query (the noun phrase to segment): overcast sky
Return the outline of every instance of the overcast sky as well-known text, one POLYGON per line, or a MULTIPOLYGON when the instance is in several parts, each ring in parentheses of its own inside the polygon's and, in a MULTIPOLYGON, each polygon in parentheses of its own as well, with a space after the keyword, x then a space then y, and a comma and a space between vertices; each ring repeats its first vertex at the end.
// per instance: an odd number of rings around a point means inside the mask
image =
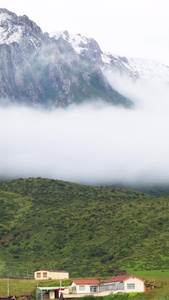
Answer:
POLYGON ((12 11, 19 15, 25 14, 39 25, 43 31, 52 32, 54 31, 67 30, 71 33, 80 33, 87 36, 95 38, 99 43, 103 51, 107 51, 115 54, 153 59, 169 65, 169 17, 168 0, 23 0, 1 0, 1 7, 12 11))

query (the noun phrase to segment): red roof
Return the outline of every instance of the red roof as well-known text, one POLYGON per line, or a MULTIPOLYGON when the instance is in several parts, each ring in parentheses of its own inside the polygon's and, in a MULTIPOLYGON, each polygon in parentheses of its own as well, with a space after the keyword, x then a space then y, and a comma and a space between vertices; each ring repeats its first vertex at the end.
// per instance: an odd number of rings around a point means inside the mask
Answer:
POLYGON ((116 282, 123 281, 127 279, 132 277, 134 275, 119 275, 121 276, 116 276, 112 278, 105 282, 107 283, 116 282))
POLYGON ((73 279, 73 282, 77 285, 83 285, 96 284, 100 284, 100 282, 96 279, 73 279))

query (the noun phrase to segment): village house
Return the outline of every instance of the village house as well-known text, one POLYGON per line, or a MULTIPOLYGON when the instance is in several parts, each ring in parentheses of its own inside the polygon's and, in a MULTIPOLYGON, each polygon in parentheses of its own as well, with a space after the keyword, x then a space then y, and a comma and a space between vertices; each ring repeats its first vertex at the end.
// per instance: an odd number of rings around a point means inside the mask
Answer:
POLYGON ((65 271, 61 271, 57 270, 58 271, 50 270, 38 270, 40 271, 35 271, 34 274, 34 278, 37 280, 43 280, 41 279, 45 280, 46 278, 46 280, 53 279, 68 279, 69 277, 69 272, 65 271))
POLYGON ((100 291, 115 291, 127 293, 136 292, 144 292, 145 290, 144 279, 142 279, 134 275, 119 275, 121 276, 116 276, 112 278, 106 282, 100 285, 100 291))
POLYGON ((99 294, 99 290, 100 282, 96 279, 73 279, 73 280, 69 288, 69 293, 66 291, 61 292, 61 298, 68 299, 72 299, 82 297, 89 295, 93 295, 94 296, 99 294))

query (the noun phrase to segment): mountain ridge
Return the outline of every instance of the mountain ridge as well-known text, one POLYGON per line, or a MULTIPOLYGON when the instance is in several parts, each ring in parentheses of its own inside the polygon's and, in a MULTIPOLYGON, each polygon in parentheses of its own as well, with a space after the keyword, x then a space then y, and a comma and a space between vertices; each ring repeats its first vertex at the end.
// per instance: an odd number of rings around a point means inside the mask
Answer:
POLYGON ((157 62, 143 59, 128 58, 103 52, 97 42, 92 38, 85 37, 79 34, 71 34, 67 31, 48 33, 43 33, 39 26, 25 15, 19 16, 7 10, 0 8, 0 47, 1 51, 0 56, 0 105, 20 104, 35 107, 41 106, 49 108, 60 107, 66 107, 72 104, 76 104, 96 100, 102 100, 114 105, 118 105, 130 108, 134 106, 135 97, 125 91, 126 79, 133 85, 140 82, 142 85, 153 82, 157 85, 162 84, 168 88, 169 80, 169 68, 157 62))
MULTIPOLYGON (((103 74, 97 59, 93 59, 95 51, 91 52, 89 49, 83 58, 76 52, 71 44, 62 38, 56 39, 50 37, 48 33, 43 33, 40 28, 26 16, 19 17, 15 14, 4 9, 0 9, 0 47, 1 53, 0 57, 1 61, 0 66, 0 97, 1 103, 9 104, 10 102, 30 105, 35 106, 40 105, 48 107, 64 107, 74 103, 80 103, 86 100, 99 99, 118 105, 119 104, 128 107, 132 104, 130 101, 115 90, 107 80, 103 74)), ((92 38, 90 48, 97 44, 92 38)))

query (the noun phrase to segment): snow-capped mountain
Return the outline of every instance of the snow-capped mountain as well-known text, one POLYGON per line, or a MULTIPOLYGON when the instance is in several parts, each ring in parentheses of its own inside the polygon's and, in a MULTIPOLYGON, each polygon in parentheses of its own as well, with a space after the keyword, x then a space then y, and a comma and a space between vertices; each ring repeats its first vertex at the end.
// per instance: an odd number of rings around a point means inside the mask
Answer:
POLYGON ((28 38, 33 41, 33 39, 37 40, 38 37, 42 37, 43 34, 40 28, 32 21, 25 15, 19 18, 16 14, 9 11, 5 9, 0 9, 0 45, 4 44, 9 45, 12 43, 21 43, 23 39, 28 39, 28 38))
POLYGON ((0 104, 18 103, 22 103, 35 106, 40 105, 51 107, 64 107, 74 103, 78 103, 99 99, 116 105, 120 104, 126 107, 130 107, 132 102, 122 89, 116 88, 116 74, 124 75, 134 81, 142 79, 147 80, 153 77, 162 81, 168 82, 169 74, 169 68, 158 63, 152 62, 145 62, 145 60, 129 59, 111 54, 103 53, 98 44, 93 38, 87 38, 80 35, 69 34, 68 31, 49 33, 43 33, 39 26, 38 26, 26 16, 19 16, 5 9, 0 9, 0 104))
MULTIPOLYGON (((121 104, 125 106, 130 106, 131 102, 115 90, 104 76, 99 64, 99 59, 92 59, 92 43, 86 51, 86 55, 82 56, 76 52, 72 44, 60 36, 58 39, 51 37, 47 33, 43 33, 39 27, 26 16, 19 17, 15 14, 4 9, 0 9, 0 102, 4 104, 13 103, 22 103, 30 105, 41 105, 49 107, 55 107, 59 106, 64 107, 74 103, 80 103, 83 101, 99 98, 114 104, 121 104)), ((93 44, 97 44, 93 39, 93 44)))
POLYGON ((50 37, 57 39, 62 38, 71 44, 77 53, 82 56, 88 55, 92 53, 91 58, 98 60, 103 69, 109 69, 109 71, 119 72, 124 75, 129 76, 134 79, 154 80, 158 80, 164 82, 168 82, 169 78, 169 67, 162 64, 156 61, 144 59, 136 58, 132 58, 122 57, 117 55, 113 55, 109 53, 103 53, 100 48, 99 44, 92 38, 88 38, 80 35, 81 34, 69 34, 68 31, 62 31, 58 32, 50 33, 50 37))

